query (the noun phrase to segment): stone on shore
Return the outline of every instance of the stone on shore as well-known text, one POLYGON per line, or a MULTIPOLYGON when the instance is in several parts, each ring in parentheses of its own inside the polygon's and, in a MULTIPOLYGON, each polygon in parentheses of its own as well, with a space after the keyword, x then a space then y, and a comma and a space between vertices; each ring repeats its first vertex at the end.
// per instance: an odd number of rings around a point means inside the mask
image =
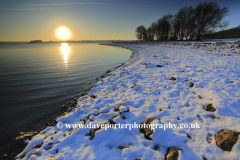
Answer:
POLYGON ((215 112, 216 111, 216 107, 215 109, 212 104, 206 104, 208 105, 204 106, 204 109, 207 111, 211 112, 215 112))
POLYGON ((238 132, 230 130, 224 130, 219 133, 220 134, 215 134, 215 138, 217 146, 223 150, 226 151, 231 151, 234 145, 238 140, 239 139, 238 136, 240 133, 240 132, 238 132))

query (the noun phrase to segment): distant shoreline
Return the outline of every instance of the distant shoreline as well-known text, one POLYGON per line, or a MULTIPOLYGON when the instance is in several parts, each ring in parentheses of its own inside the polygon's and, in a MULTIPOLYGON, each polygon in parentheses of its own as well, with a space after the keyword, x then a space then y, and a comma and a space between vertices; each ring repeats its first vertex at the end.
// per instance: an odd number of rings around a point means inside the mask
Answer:
MULTIPOLYGON (((84 40, 82 41, 43 41, 39 43, 87 43, 91 42, 95 43, 96 41, 96 43, 107 42, 139 42, 135 40, 84 40)), ((28 43, 31 41, 0 41, 0 43, 28 43)))
MULTIPOLYGON (((34 44, 37 43, 103 43, 101 42, 108 43, 126 43, 124 42, 129 43, 129 42, 136 43, 145 43, 162 42, 201 42, 212 41, 210 42, 217 41, 236 41, 240 40, 240 38, 230 38, 228 39, 203 39, 200 41, 196 41, 192 40, 192 41, 185 40, 169 41, 147 41, 131 40, 89 40, 73 41, 48 41, 34 42, 34 44)), ((0 44, 15 43, 28 43, 32 41, 0 41, 0 44)))

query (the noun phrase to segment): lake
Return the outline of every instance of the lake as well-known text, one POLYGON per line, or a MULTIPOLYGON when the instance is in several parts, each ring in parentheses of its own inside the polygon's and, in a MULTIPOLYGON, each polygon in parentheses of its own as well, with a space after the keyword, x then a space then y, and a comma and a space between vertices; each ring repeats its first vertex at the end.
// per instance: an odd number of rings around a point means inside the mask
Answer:
POLYGON ((27 43, 5 44, 1 43, 0 46, 0 98, 1 105, 0 120, 0 129, 1 137, 0 141, 1 145, 0 152, 1 156, 7 151, 13 149, 15 144, 12 140, 22 132, 27 132, 37 130, 47 122, 53 120, 64 104, 76 97, 82 92, 90 87, 96 82, 95 78, 104 74, 107 70, 111 70, 130 59, 132 52, 126 49, 102 45, 95 43, 41 43, 31 44, 27 43), (86 83, 91 82, 91 84, 86 83))

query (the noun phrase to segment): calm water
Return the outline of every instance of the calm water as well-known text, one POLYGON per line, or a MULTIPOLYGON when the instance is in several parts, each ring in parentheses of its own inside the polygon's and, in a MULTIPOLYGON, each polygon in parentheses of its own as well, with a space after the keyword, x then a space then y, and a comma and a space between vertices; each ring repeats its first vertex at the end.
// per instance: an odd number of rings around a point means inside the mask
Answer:
POLYGON ((0 151, 1 155, 6 151, 13 147, 12 139, 19 135, 19 132, 24 131, 31 131, 38 128, 49 120, 53 118, 65 102, 72 99, 85 89, 89 88, 93 84, 86 84, 89 82, 95 83, 94 77, 99 77, 107 71, 105 70, 113 69, 118 65, 125 62, 130 58, 131 52, 128 50, 120 48, 100 45, 92 43, 71 43, 63 45, 60 43, 53 43, 31 44, 25 43, 27 44, 0 44, 0 105, 1 109, 0 116, 0 129, 1 137, 0 142, 1 146, 0 151))

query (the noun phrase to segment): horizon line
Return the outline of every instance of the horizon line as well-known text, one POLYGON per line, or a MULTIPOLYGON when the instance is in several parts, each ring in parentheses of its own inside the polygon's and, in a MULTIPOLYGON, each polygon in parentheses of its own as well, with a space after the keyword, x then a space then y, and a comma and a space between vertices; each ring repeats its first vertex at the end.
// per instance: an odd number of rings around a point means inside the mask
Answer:
MULTIPOLYGON (((49 40, 51 41, 41 41, 44 42, 74 42, 89 41, 137 41, 135 40, 65 40, 53 41, 49 40)), ((3 41, 0 40, 0 42, 27 42, 34 41, 36 40, 24 41, 20 40, 16 41, 13 40, 3 41)))

